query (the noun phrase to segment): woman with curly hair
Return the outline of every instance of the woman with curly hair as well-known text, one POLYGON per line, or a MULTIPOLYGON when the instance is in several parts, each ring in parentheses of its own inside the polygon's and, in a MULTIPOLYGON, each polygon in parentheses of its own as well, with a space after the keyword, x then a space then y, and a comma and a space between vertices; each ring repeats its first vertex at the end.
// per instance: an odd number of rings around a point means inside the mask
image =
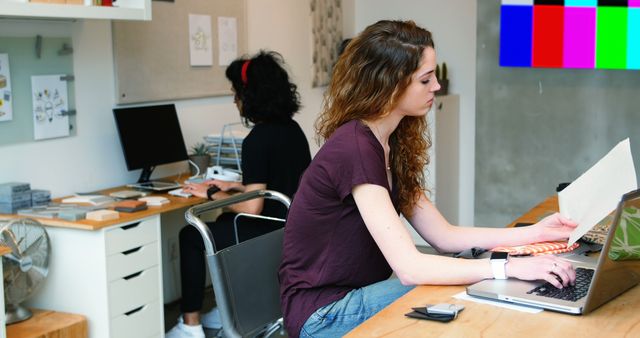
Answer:
POLYGON ((570 263, 556 257, 511 258, 501 266, 490 263, 489 259, 467 260, 420 253, 416 248, 399 215, 403 215, 423 238, 440 252, 456 252, 475 247, 490 248, 507 245, 520 245, 538 241, 566 239, 577 224, 556 214, 530 227, 508 229, 457 227, 447 222, 425 194, 423 168, 429 161, 427 150, 431 145, 425 117, 434 104, 434 94, 440 87, 435 75, 436 57, 431 33, 409 21, 381 21, 368 27, 349 43, 337 63, 325 97, 324 108, 316 124, 319 137, 325 142, 304 174, 289 213, 285 229, 283 260, 279 272, 284 320, 291 337, 340 337, 419 284, 465 284, 488 278, 545 279, 560 288, 574 282, 575 274, 570 263), (398 278, 389 279, 393 271, 398 278))
MULTIPOLYGON (((230 197, 230 190, 244 192, 266 189, 278 191, 290 197, 295 193, 301 176, 311 160, 308 142, 301 128, 291 117, 301 108, 296 85, 290 82, 281 56, 276 53, 263 51, 251 58, 234 60, 226 70, 226 76, 231 83, 236 105, 244 122, 253 124, 253 127, 242 143, 242 182, 231 182, 216 180, 186 186, 182 189, 197 196, 214 200, 230 197)), ((205 268, 204 245, 200 234, 193 226, 185 226, 180 233, 180 256, 182 289, 181 310, 183 314, 178 323, 165 337, 171 338, 184 337, 204 337, 203 326, 209 328, 221 328, 220 317, 216 308, 200 317, 205 283, 205 268)), ((208 225, 215 239, 216 251, 235 244, 234 218, 237 213, 258 214, 285 219, 287 209, 277 202, 263 199, 254 199, 228 207, 233 211, 224 213, 208 225)), ((282 227, 282 223, 252 219, 244 222, 238 221, 238 238, 242 241, 267 233, 282 227)))

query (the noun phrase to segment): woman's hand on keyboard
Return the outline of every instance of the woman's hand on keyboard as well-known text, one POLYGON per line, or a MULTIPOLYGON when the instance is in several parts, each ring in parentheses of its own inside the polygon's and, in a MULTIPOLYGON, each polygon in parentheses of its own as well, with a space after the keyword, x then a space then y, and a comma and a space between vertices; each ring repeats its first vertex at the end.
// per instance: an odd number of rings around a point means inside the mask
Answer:
POLYGON ((510 257, 506 265, 506 273, 508 277, 512 277, 523 280, 546 280, 557 288, 561 288, 574 284, 576 276, 574 268, 570 262, 564 259, 551 255, 542 255, 544 256, 522 257, 510 257))

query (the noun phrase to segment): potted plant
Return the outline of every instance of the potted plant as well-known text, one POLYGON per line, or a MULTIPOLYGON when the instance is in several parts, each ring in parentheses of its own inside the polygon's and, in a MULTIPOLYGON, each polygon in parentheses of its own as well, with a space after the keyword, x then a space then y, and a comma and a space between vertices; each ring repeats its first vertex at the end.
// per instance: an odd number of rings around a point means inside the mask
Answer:
POLYGON ((446 62, 443 62, 441 68, 440 65, 436 65, 436 77, 441 87, 436 93, 436 95, 447 95, 448 93, 448 88, 449 84, 448 73, 446 62))
POLYGON ((207 146, 203 143, 197 143, 191 147, 191 151, 189 155, 189 159, 194 165, 190 166, 192 176, 195 175, 197 171, 195 167, 196 165, 199 170, 199 174, 204 175, 207 169, 210 164, 210 155, 207 151, 207 146))

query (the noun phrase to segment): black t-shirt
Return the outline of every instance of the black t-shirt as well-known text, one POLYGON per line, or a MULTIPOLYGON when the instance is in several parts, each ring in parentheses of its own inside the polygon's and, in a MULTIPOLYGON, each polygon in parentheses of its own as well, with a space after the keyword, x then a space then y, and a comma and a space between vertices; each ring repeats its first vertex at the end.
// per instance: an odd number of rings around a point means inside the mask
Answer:
MULTIPOLYGON (((293 120, 277 123, 273 122, 256 124, 244 140, 242 146, 242 162, 243 184, 266 184, 266 189, 280 192, 292 198, 297 189, 301 176, 311 161, 311 157, 308 142, 300 126, 293 120)), ((286 209, 279 201, 265 200, 262 215, 282 218, 286 217, 286 209)))

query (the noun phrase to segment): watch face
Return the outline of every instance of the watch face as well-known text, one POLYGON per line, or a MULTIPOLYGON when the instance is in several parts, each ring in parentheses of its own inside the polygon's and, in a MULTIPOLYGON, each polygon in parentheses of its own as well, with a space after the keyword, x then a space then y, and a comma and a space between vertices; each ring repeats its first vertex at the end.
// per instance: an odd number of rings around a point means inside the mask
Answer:
POLYGON ((499 259, 507 259, 508 257, 508 253, 506 252, 492 252, 490 259, 492 260, 499 259))

